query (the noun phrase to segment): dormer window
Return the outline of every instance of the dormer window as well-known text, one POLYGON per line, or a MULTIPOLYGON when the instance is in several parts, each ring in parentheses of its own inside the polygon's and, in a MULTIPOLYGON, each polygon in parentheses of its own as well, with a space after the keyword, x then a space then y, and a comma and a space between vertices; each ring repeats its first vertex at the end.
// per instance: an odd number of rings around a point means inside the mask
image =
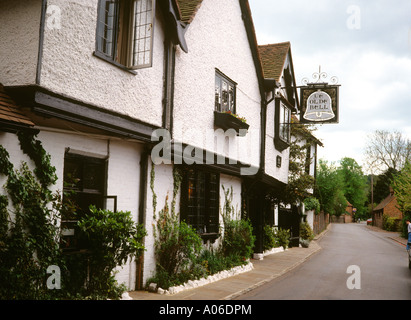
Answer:
POLYGON ((155 0, 99 0, 96 45, 96 55, 109 61, 117 65, 130 69, 135 69, 148 67, 152 67, 152 58, 153 36, 155 8, 155 0))
POLYGON ((275 105, 275 136, 274 140, 275 146, 277 150, 282 151, 288 148, 290 144, 291 136, 291 110, 287 104, 283 102, 282 98, 277 98, 275 105))
POLYGON ((290 144, 290 130, 291 112, 285 105, 284 103, 280 102, 280 108, 279 113, 280 111, 279 128, 279 138, 285 142, 290 144))

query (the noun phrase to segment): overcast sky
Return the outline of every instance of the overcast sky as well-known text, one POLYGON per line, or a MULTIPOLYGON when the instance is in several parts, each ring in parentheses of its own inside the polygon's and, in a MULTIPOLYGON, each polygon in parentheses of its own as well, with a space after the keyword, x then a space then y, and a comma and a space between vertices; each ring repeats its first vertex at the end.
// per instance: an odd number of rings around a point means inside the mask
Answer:
POLYGON ((321 64, 321 71, 328 73, 328 82, 332 76, 338 76, 340 86, 340 124, 319 125, 315 134, 324 144, 324 148, 319 148, 319 158, 336 163, 344 157, 354 158, 360 165, 364 165, 364 151, 368 136, 376 130, 399 131, 411 139, 411 0, 389 0, 290 0, 284 1, 274 0, 249 0, 259 45, 290 41, 297 86, 302 85, 301 80, 306 77, 313 81, 312 74, 318 71, 321 64))

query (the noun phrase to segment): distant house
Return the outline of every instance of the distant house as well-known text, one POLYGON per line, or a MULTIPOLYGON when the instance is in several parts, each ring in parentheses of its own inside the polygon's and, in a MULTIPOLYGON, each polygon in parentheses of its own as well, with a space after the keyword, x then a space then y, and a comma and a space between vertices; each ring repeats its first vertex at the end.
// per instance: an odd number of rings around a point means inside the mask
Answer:
POLYGON ((344 217, 345 223, 350 223, 354 221, 355 219, 355 214, 356 210, 353 205, 349 202, 347 200, 347 203, 346 212, 344 217))
POLYGON ((379 228, 383 228, 383 223, 384 219, 383 218, 384 216, 394 218, 398 220, 402 220, 403 216, 403 214, 398 208, 397 198, 396 197, 392 189, 390 193, 373 211, 372 214, 373 221, 373 225, 379 227, 379 228))

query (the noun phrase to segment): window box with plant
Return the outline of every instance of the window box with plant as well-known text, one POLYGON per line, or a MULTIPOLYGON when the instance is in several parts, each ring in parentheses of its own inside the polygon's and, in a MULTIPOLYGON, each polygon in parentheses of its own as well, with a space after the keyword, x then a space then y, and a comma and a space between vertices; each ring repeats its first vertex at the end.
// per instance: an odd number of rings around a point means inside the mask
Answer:
POLYGON ((246 119, 236 114, 236 83, 221 73, 220 71, 216 70, 215 83, 215 101, 214 122, 215 126, 220 128, 224 130, 234 129, 239 136, 244 136, 249 127, 250 126, 246 123, 246 119))
POLYGON ((230 112, 230 111, 222 113, 222 112, 215 111, 214 114, 214 124, 218 127, 224 130, 234 129, 237 133, 240 136, 244 136, 249 127, 249 126, 245 121, 245 119, 240 117, 237 115, 230 112))

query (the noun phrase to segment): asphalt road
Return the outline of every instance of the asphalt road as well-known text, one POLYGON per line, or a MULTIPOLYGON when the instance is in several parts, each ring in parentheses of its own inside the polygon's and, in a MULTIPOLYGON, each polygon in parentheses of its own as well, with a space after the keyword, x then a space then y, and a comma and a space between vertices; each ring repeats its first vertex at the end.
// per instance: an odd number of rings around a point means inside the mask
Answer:
POLYGON ((321 239, 319 244, 323 249, 297 268, 281 277, 237 298, 237 300, 407 300, 411 299, 411 272, 408 268, 407 253, 404 246, 386 237, 386 233, 369 230, 364 224, 333 224, 325 236, 321 239))

